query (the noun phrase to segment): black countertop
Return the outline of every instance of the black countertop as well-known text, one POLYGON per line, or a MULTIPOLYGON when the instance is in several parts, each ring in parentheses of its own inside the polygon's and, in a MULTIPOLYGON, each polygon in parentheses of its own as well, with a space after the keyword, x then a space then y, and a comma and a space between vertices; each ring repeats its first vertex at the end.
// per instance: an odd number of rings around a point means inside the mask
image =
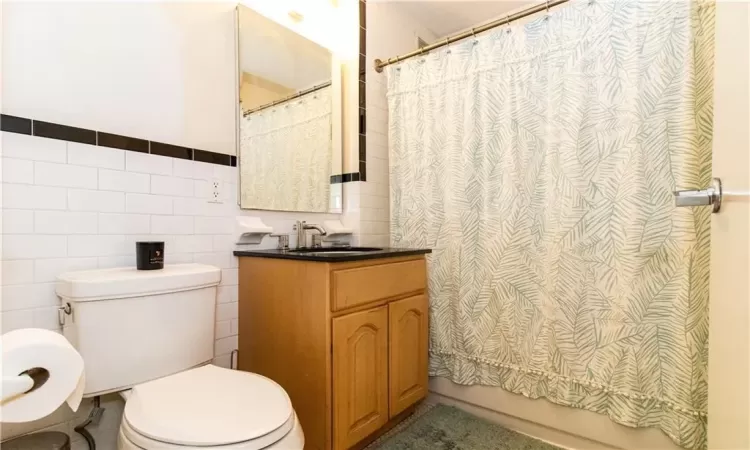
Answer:
MULTIPOLYGON (((313 253, 298 252, 293 249, 287 250, 274 249, 262 250, 235 250, 234 255, 238 257, 257 257, 277 259, 283 259, 324 262, 346 262, 384 258, 427 254, 433 251, 428 249, 388 248, 382 248, 378 250, 353 253, 334 253, 326 254, 326 249, 307 249, 305 250, 313 253)), ((348 248, 336 248, 335 250, 344 251, 348 250, 348 248)))

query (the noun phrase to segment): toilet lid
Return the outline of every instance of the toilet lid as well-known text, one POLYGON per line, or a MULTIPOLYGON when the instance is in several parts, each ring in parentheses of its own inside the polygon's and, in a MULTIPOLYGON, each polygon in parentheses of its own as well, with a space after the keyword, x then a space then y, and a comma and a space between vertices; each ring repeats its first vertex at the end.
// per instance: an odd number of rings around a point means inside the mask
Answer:
POLYGON ((200 446, 226 445, 255 439, 273 432, 291 421, 293 414, 292 406, 287 394, 278 384, 267 378, 256 374, 207 365, 139 385, 133 388, 132 393, 125 406, 124 417, 135 431, 154 440, 181 445, 200 446))

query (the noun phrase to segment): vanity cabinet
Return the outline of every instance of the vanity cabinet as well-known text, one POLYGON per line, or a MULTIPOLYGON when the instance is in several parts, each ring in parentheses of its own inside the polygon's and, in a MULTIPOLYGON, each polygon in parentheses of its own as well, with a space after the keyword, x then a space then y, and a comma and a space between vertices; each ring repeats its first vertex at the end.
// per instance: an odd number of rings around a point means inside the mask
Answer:
POLYGON ((393 302, 388 305, 389 321, 389 414, 391 419, 427 395, 428 367, 428 301, 426 295, 422 294, 393 302))
POLYGON ((328 262, 248 257, 239 258, 239 369, 264 375, 279 383, 288 393, 304 431, 307 449, 330 450, 361 448, 408 416, 427 394, 428 368, 428 300, 426 292, 426 267, 424 255, 343 262, 328 262))
POLYGON ((334 382, 333 395, 333 415, 335 448, 349 448, 376 431, 389 421, 389 380, 388 373, 389 365, 388 306, 383 306, 333 319, 333 378, 334 382))

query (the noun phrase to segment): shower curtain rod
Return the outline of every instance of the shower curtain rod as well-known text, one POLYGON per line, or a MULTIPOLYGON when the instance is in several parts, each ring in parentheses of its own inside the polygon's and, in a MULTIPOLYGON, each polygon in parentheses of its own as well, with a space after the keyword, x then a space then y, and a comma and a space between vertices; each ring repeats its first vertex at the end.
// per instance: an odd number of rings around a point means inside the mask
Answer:
POLYGON ((416 56, 421 55, 454 42, 464 39, 494 28, 545 10, 549 11, 549 8, 563 4, 570 0, 549 0, 544 3, 539 4, 509 15, 504 18, 496 20, 453 36, 450 36, 442 40, 405 54, 390 58, 384 61, 375 58, 374 65, 376 72, 381 73, 384 67, 404 60, 416 56))
POLYGON ((286 102, 305 95, 316 91, 322 89, 331 85, 331 81, 303 90, 289 96, 260 106, 249 110, 243 113, 243 117, 248 115, 273 106, 286 102))

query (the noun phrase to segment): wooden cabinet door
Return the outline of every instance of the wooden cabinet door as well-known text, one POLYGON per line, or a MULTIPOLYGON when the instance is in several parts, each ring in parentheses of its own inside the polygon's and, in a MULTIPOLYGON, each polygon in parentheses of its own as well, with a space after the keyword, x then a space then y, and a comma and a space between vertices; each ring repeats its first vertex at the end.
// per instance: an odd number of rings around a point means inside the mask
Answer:
POLYGON ((333 319, 333 400, 334 448, 338 450, 347 449, 384 425, 388 420, 388 312, 387 305, 379 308, 351 314, 333 319))
POLYGON ((426 295, 418 295, 390 303, 389 309, 390 397, 390 418, 395 416, 426 396, 428 388, 428 304, 426 295))

